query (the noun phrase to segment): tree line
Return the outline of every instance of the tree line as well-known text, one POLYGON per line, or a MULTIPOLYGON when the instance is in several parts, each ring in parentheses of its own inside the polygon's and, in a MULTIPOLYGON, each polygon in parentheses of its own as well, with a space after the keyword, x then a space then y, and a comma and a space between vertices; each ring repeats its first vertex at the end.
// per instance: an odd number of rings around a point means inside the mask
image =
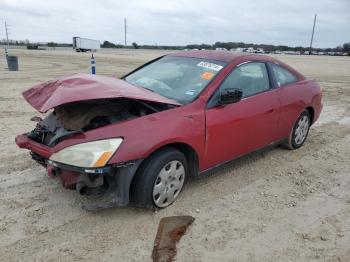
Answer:
MULTIPOLYGON (((214 50, 217 48, 224 48, 228 50, 240 48, 249 48, 251 47, 255 49, 261 48, 268 52, 272 52, 277 50, 282 51, 298 51, 303 52, 311 50, 309 47, 301 47, 303 46, 292 47, 283 45, 260 44, 237 42, 217 42, 212 45, 208 44, 194 44, 173 46, 163 45, 139 45, 134 42, 131 46, 127 46, 113 43, 105 40, 101 46, 103 48, 116 48, 153 49, 183 50, 184 49, 198 49, 200 50, 204 49, 209 50, 214 50)), ((322 52, 344 52, 350 54, 350 41, 334 48, 312 48, 313 51, 322 52)))
MULTIPOLYGON (((277 50, 282 51, 298 51, 302 52, 309 51, 309 47, 298 46, 296 47, 292 47, 285 45, 258 44, 251 43, 237 42, 217 42, 213 44, 199 44, 177 45, 140 45, 135 42, 128 46, 118 44, 105 40, 100 47, 105 48, 118 48, 151 49, 180 50, 189 49, 200 49, 213 50, 217 48, 226 48, 227 50, 239 48, 247 48, 251 47, 255 49, 261 48, 268 52, 272 52, 277 50)), ((51 42, 45 43, 33 43, 28 40, 10 40, 9 43, 11 45, 28 46, 36 46, 61 47, 72 47, 72 44, 51 42)), ((312 48, 313 51, 322 52, 342 52, 346 53, 350 56, 350 42, 348 42, 333 48, 312 48)), ((2 39, 4 40, 0 40, 0 45, 6 45, 7 43, 6 39, 2 39)))

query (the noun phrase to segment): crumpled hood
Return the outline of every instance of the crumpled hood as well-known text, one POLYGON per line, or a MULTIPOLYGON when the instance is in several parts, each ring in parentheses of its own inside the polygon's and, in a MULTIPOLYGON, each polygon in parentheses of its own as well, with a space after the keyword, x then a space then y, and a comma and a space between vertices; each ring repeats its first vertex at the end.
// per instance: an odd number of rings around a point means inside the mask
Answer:
POLYGON ((182 105, 175 101, 143 88, 132 85, 122 80, 113 77, 109 77, 85 74, 77 74, 67 77, 63 77, 36 85, 22 93, 25 100, 37 110, 42 113, 44 113, 57 106, 73 102, 100 99, 123 98, 136 99, 175 105, 182 105))

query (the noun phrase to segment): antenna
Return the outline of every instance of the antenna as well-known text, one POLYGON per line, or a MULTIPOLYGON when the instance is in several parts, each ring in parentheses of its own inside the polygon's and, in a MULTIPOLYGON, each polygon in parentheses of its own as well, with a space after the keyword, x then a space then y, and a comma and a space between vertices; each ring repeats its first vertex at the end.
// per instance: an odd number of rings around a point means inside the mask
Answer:
POLYGON ((124 18, 124 35, 125 41, 124 42, 126 47, 127 43, 127 20, 128 19, 124 18))
POLYGON ((314 35, 315 26, 316 22, 317 14, 315 14, 313 26, 311 39, 310 44, 310 49, 309 53, 311 56, 312 48, 312 47, 314 35))

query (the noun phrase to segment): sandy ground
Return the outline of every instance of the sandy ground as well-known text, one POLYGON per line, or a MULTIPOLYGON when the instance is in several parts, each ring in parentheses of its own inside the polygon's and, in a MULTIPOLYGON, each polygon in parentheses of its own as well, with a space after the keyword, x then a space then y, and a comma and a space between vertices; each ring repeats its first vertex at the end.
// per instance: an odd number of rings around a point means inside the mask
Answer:
MULTIPOLYGON (((150 261, 154 238, 160 218, 173 215, 192 215, 197 219, 178 245, 177 261, 350 261, 350 61, 350 57, 326 57, 280 56, 280 58, 308 76, 318 80, 324 89, 324 110, 318 123, 311 128, 310 136, 304 147, 296 151, 289 151, 279 147, 238 161, 230 168, 211 176, 189 183, 178 201, 167 209, 157 212, 131 208, 116 208, 90 214, 80 209, 80 205, 83 200, 76 192, 62 189, 60 182, 47 176, 44 169, 31 160, 27 151, 18 149, 14 142, 15 135, 32 129, 34 124, 29 121, 30 116, 39 115, 21 98, 21 92, 34 84, 66 74, 89 71, 89 54, 74 53, 69 51, 37 51, 15 50, 11 53, 19 56, 20 72, 7 72, 2 49, 0 61, 0 261, 150 261)), ((140 64, 164 53, 159 51, 103 51, 97 54, 97 70, 99 74, 119 76, 140 64)))

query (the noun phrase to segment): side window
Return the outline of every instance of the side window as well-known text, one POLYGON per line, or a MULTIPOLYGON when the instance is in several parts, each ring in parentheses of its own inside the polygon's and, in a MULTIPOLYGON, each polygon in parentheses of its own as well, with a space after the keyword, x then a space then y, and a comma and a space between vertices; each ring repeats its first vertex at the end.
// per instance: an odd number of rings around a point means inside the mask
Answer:
POLYGON ((275 64, 271 64, 272 70, 276 80, 277 84, 279 87, 285 85, 292 83, 297 81, 297 77, 295 76, 290 72, 286 69, 280 66, 275 64))
POLYGON ((220 91, 222 92, 226 89, 237 89, 243 91, 243 97, 247 97, 264 91, 269 89, 269 80, 267 70, 265 64, 260 62, 252 62, 250 63, 244 64, 235 68, 220 86, 220 91))

